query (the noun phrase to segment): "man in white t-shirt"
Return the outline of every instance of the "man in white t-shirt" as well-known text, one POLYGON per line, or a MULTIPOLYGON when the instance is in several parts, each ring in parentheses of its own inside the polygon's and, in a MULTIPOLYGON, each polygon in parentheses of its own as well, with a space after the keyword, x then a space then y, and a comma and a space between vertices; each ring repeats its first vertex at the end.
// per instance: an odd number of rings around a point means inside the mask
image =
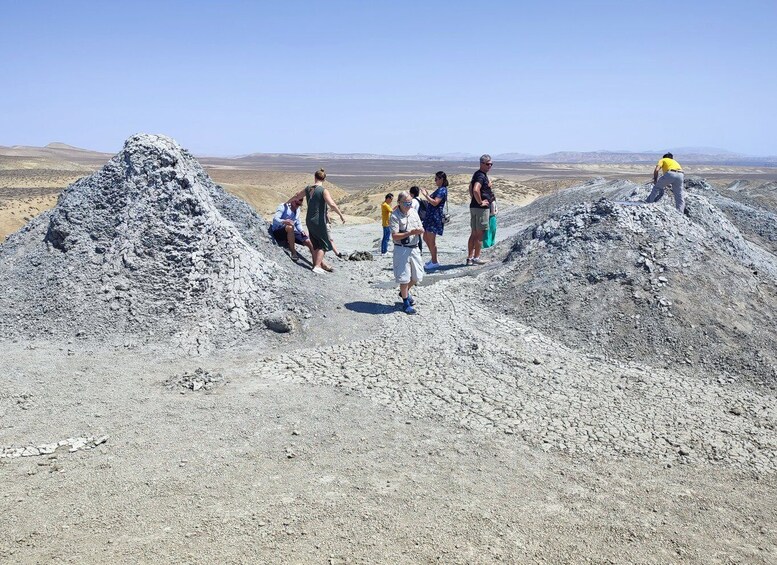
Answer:
POLYGON ((398 194, 398 208, 390 215, 390 229, 394 244, 393 259, 393 270, 395 279, 400 287, 400 296, 403 300, 403 311, 408 314, 416 314, 414 307, 415 301, 410 294, 410 289, 416 284, 423 280, 424 270, 420 252, 418 248, 418 242, 424 231, 422 223, 417 213, 412 206, 413 199, 409 192, 404 191, 398 194))

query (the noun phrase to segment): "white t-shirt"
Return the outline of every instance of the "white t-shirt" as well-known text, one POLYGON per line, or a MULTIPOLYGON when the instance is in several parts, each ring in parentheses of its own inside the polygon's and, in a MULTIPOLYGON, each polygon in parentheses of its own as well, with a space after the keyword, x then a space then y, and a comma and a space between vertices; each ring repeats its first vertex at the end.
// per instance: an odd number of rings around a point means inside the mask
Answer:
MULTIPOLYGON (((390 215, 390 229, 392 234, 411 231, 415 229, 423 229, 423 225, 418 215, 417 211, 411 208, 405 216, 398 208, 390 215)), ((403 244, 394 240, 394 245, 401 245, 413 247, 418 245, 420 239, 419 235, 409 236, 409 241, 403 244)))

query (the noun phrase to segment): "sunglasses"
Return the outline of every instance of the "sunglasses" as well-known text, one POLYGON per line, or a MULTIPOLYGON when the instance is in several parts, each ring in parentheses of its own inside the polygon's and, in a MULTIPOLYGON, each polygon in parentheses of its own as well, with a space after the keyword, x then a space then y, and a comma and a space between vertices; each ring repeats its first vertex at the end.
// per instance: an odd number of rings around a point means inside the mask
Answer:
POLYGON ((489 162, 484 164, 487 166, 491 166, 494 164, 491 162, 489 162))
POLYGON ((398 203, 402 206, 411 206, 412 204, 413 203, 408 201, 405 201, 398 203))

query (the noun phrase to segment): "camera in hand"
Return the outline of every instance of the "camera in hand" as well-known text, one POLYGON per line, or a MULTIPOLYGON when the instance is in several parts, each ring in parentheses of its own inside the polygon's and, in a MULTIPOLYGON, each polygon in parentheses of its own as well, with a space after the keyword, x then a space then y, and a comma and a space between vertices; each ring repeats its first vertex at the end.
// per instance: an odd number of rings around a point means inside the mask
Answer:
POLYGON ((403 245, 408 245, 410 241, 410 237, 409 236, 401 239, 400 242, 403 245))

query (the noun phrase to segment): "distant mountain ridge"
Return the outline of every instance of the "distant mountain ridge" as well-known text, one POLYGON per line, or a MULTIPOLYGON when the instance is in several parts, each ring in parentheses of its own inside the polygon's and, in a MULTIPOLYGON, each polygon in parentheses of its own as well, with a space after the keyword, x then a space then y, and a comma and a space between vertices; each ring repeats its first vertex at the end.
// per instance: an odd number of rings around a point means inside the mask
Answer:
MULTIPOLYGON (((632 164, 655 163, 667 149, 635 152, 617 150, 579 151, 562 151, 541 155, 535 155, 523 153, 501 153, 492 155, 494 160, 505 162, 522 162, 564 164, 632 164)), ((456 152, 431 155, 422 154, 408 155, 391 155, 371 153, 336 153, 332 152, 320 153, 260 153, 259 152, 231 157, 218 157, 198 156, 199 158, 214 159, 224 162, 248 162, 258 159, 280 159, 289 157, 314 160, 378 160, 455 162, 476 161, 480 155, 463 152, 456 152)), ((671 149, 680 163, 740 166, 777 166, 777 156, 754 156, 736 153, 725 149, 705 147, 683 147, 671 149)), ((56 157, 79 162, 86 160, 90 162, 109 159, 110 154, 76 147, 60 142, 53 142, 43 147, 15 146, 0 146, 0 156, 31 157, 56 157)))
POLYGON ((74 150, 77 151, 90 151, 85 149, 79 148, 65 143, 59 142, 51 142, 44 147, 47 149, 74 150))
MULTIPOLYGON (((614 164, 645 163, 655 163, 666 151, 637 152, 600 151, 584 152, 563 151, 535 157, 530 157, 516 160, 552 163, 591 163, 614 164)), ((714 153, 706 153, 695 150, 687 150, 677 149, 672 152, 680 163, 755 166, 777 166, 777 156, 765 157, 760 157, 738 154, 724 150, 714 153)), ((493 158, 499 160, 499 155, 493 158)))
POLYGON ((50 161, 65 161, 90 166, 100 166, 109 160, 113 156, 110 154, 76 147, 60 142, 54 142, 42 147, 26 146, 16 145, 8 147, 4 146, 0 146, 0 157, 25 158, 42 159, 50 161))
MULTIPOLYGON (((654 163, 668 150, 660 150, 636 152, 603 150, 586 152, 562 151, 541 155, 535 155, 523 153, 502 153, 491 155, 494 160, 504 162, 521 162, 567 164, 583 164, 587 163, 610 164, 631 164, 654 163)), ((372 160, 427 161, 449 162, 454 161, 477 161, 481 155, 461 152, 433 155, 391 155, 367 153, 254 153, 234 158, 247 161, 258 158, 272 158, 295 157, 316 160, 327 160, 338 159, 351 160, 368 159, 372 160)), ((777 156, 760 157, 741 154, 719 148, 694 148, 690 147, 671 150, 679 161, 691 164, 708 164, 740 166, 777 166, 777 156)))

